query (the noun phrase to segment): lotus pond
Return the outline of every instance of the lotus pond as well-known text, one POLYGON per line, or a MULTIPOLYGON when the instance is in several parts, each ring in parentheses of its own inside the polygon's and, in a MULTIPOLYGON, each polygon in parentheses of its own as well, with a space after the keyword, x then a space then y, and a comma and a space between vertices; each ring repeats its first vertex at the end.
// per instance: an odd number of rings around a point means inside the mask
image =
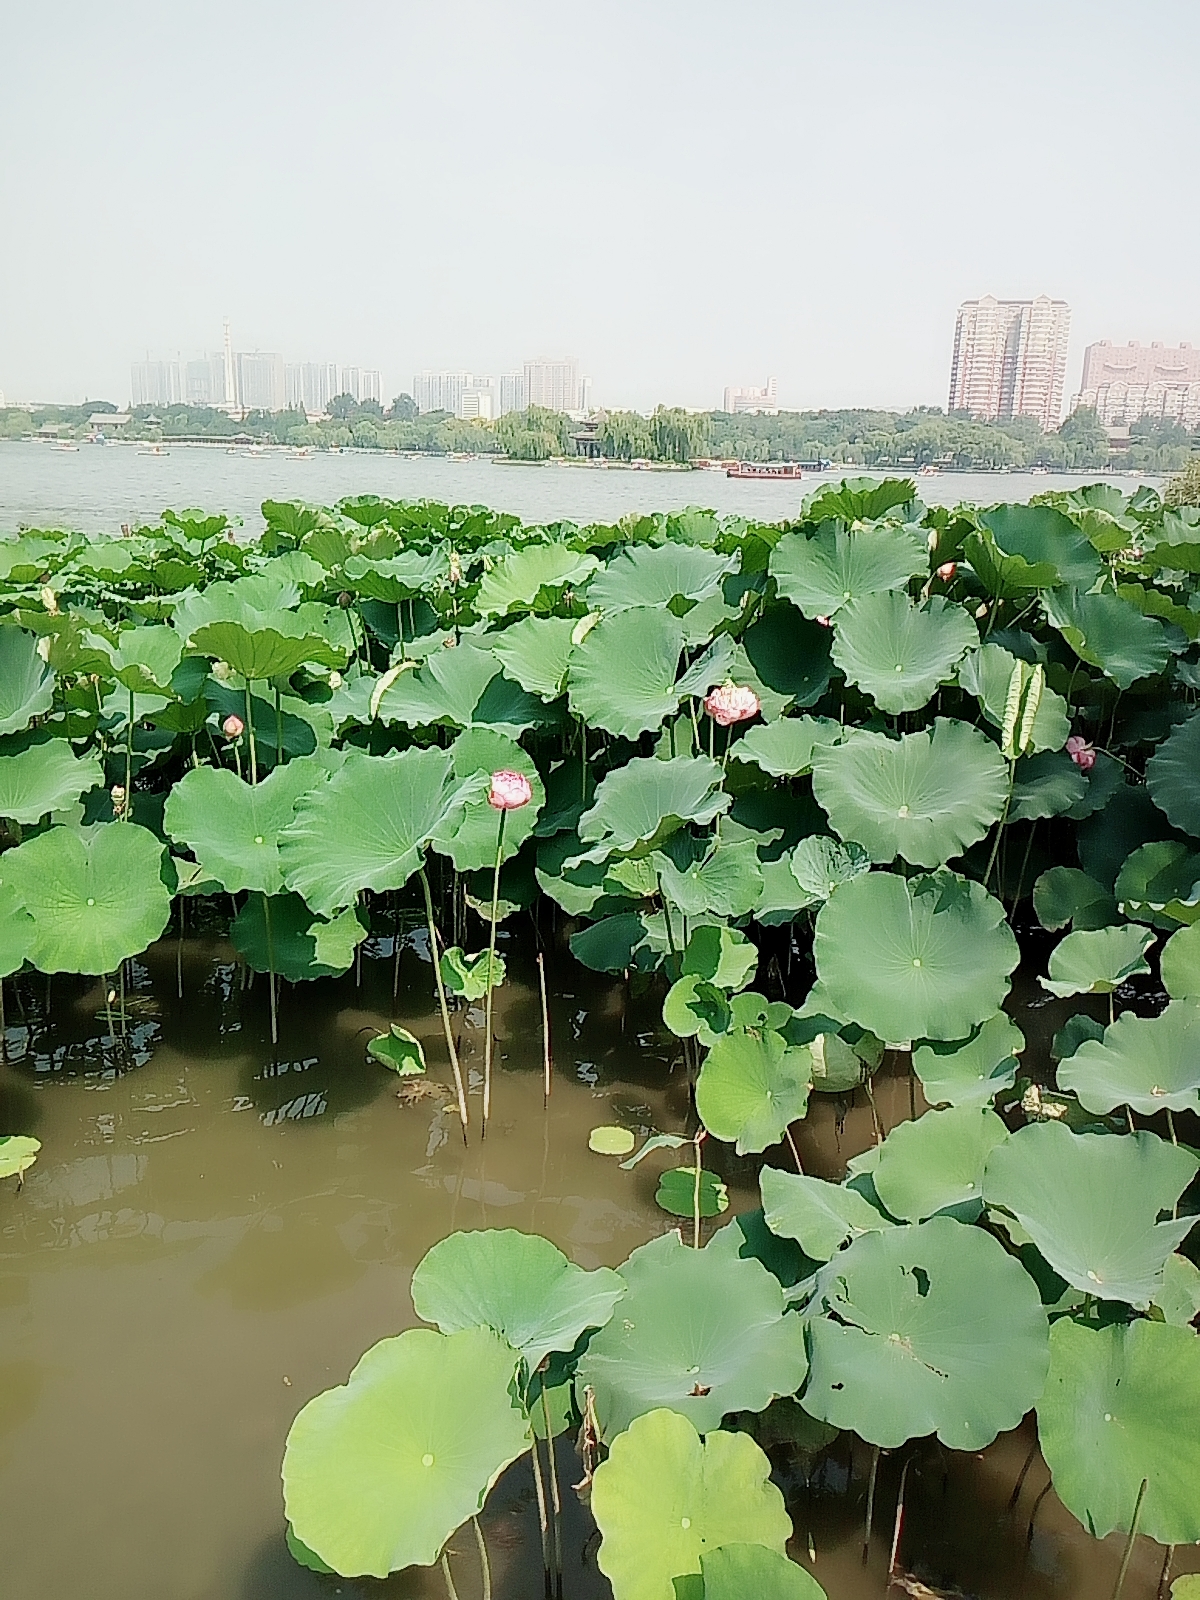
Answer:
POLYGON ((180 511, 116 540, 43 530, 0 541, 0 1034, 0 1326, 0 1559, 16 1593, 200 1599, 368 1594, 706 1600, 964 1594, 992 1597, 1188 1594, 1200 1544, 1200 1184, 1200 512, 1096 485, 1022 506, 925 508, 911 482, 858 480, 817 489, 794 522, 767 526, 699 511, 535 528, 491 510, 357 498, 330 509, 267 501, 263 536, 239 542, 223 517, 180 511))

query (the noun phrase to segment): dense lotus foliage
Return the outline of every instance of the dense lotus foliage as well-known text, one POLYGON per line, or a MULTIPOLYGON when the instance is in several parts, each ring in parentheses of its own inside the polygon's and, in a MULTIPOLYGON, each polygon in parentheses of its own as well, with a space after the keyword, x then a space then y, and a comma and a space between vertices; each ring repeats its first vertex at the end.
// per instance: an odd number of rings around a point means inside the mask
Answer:
MULTIPOLYGON (((1031 1411, 1060 1499, 1093 1534, 1137 1530, 1166 1544, 1200 1541, 1200 1272, 1194 1267, 1200 1052, 1200 512, 1097 485, 1017 507, 926 509, 908 481, 851 480, 809 496, 795 522, 764 526, 700 511, 628 518, 615 526, 529 526, 489 510, 355 498, 330 509, 267 502, 263 536, 239 541, 223 518, 176 512, 118 539, 29 531, 0 544, 0 971, 115 975, 204 895, 230 906, 232 941, 249 967, 293 984, 347 971, 368 931, 405 904, 422 917, 465 1137, 475 1137, 449 1010, 491 996, 521 944, 521 911, 553 903, 578 961, 658 991, 691 1087, 689 1125, 654 1135, 625 1164, 670 1148, 658 1199, 683 1225, 637 1249, 617 1271, 583 1272, 547 1241, 509 1231, 450 1236, 421 1262, 411 1288, 424 1323, 370 1349, 345 1385, 311 1399, 293 1425, 283 1469, 290 1548, 305 1565, 350 1576, 438 1562, 510 1462, 532 1454, 547 1574, 562 1570, 553 1435, 578 1431, 604 1571, 618 1600, 821 1594, 785 1547, 793 1531, 754 1420, 791 1405, 817 1438, 845 1429, 887 1451, 933 1435, 951 1450, 979 1451, 1031 1411), (870 1094, 876 1073, 908 1069, 930 1108, 851 1159, 840 1183, 804 1173, 795 1134, 815 1095, 870 1094), (761 1209, 731 1220, 714 1142, 761 1159, 761 1209), (1014 981, 1062 1015, 1048 1059, 1026 1049, 1014 981)), ((382 1069, 424 1073, 423 1047, 398 1025, 367 1046, 382 1069)), ((37 1141, 0 1139, 0 1175, 21 1174, 37 1141)), ((623 1129, 602 1128, 592 1150, 628 1154, 623 1129)))

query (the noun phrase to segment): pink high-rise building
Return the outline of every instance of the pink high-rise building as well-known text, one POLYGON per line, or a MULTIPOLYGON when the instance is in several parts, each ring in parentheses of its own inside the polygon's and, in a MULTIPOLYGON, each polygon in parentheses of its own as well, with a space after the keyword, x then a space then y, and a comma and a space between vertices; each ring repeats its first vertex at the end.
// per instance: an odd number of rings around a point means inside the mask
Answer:
POLYGON ((1047 431, 1058 427, 1062 414, 1071 310, 1065 302, 1042 296, 1026 301, 1003 301, 989 295, 959 306, 950 379, 949 410, 966 412, 985 421, 1025 415, 1035 417, 1047 431))
POLYGON ((1119 346, 1105 340, 1086 347, 1081 388, 1074 405, 1094 407, 1105 425, 1129 424, 1144 416, 1176 421, 1191 428, 1200 422, 1200 349, 1185 343, 1172 348, 1156 342, 1146 346, 1133 342, 1119 346))

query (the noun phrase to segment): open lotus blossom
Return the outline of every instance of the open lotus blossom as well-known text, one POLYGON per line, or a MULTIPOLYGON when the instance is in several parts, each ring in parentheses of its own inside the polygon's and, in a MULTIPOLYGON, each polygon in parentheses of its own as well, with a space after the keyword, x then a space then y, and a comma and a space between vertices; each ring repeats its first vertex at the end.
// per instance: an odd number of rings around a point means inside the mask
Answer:
POLYGON ((948 561, 939 566, 936 570, 936 574, 938 578, 946 582, 951 581, 955 576, 957 569, 957 563, 954 561, 948 561))
POLYGON ((244 731, 244 721, 235 714, 231 714, 225 718, 222 727, 222 731, 225 737, 231 740, 239 738, 244 731))
POLYGON ((1066 749, 1071 759, 1081 771, 1087 772, 1093 768, 1096 760, 1096 751, 1093 745, 1081 736, 1073 735, 1066 740, 1066 749))
POLYGON ((520 809, 532 800, 532 790, 529 780, 520 772, 504 769, 492 773, 488 799, 489 806, 503 812, 520 809))
POLYGON ((739 722, 749 720, 758 715, 761 708, 758 696, 752 689, 728 681, 710 691, 704 702, 705 709, 719 726, 728 727, 739 722))

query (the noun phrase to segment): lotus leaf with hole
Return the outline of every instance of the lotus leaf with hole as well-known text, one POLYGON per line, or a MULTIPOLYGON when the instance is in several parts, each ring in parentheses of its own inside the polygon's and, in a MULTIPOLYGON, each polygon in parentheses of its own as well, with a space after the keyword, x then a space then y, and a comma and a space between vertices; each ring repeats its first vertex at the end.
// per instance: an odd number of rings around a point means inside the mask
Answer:
POLYGON ((768 1227, 779 1236, 796 1240, 810 1260, 821 1262, 829 1260, 845 1245, 863 1234, 893 1227, 893 1222, 868 1202, 858 1190, 810 1176, 791 1173, 765 1166, 759 1174, 765 1220, 768 1227))
POLYGON ((637 607, 602 617, 573 650, 568 671, 568 699, 571 710, 591 725, 619 737, 634 739, 643 732, 655 730, 677 708, 679 697, 675 681, 683 644, 683 624, 665 608, 637 607))
POLYGON ((703 756, 682 756, 671 759, 639 758, 630 761, 607 775, 597 788, 593 805, 581 816, 578 827, 580 840, 593 847, 589 854, 596 860, 608 852, 632 850, 641 845, 660 843, 688 822, 704 826, 729 807, 730 797, 721 790, 722 770, 718 763, 703 756))
POLYGON ((226 769, 200 767, 186 773, 169 793, 164 811, 164 829, 172 838, 192 850, 205 875, 230 893, 252 889, 272 896, 282 891, 284 882, 278 835, 291 822, 298 797, 325 782, 327 771, 316 757, 301 757, 277 768, 255 786, 226 769))
POLYGON ((920 1044, 913 1052, 913 1068, 921 1082, 925 1097, 931 1106, 985 1106, 991 1104, 997 1094, 1015 1084, 1018 1056, 1025 1046, 1023 1034, 1002 1011, 982 1023, 966 1040, 920 1044))
POLYGON ((848 602, 837 617, 832 656, 849 681, 873 698, 880 710, 893 714, 922 709, 942 683, 949 681, 964 653, 978 643, 978 632, 967 611, 937 595, 917 606, 903 593, 887 592, 848 602))
POLYGON ((774 548, 769 566, 781 595, 790 600, 809 618, 834 616, 851 601, 884 592, 904 590, 912 578, 928 572, 928 551, 922 538, 901 527, 884 525, 850 532, 836 522, 827 521, 810 538, 798 533, 786 533, 774 548))
POLYGON ((975 1106, 961 1106, 929 1112, 914 1121, 897 1123, 877 1150, 872 1175, 876 1194, 889 1214, 900 1221, 918 1222, 941 1212, 950 1212, 962 1222, 976 1221, 982 1209, 983 1175, 990 1152, 1009 1136, 1005 1125, 992 1110, 975 1106))
POLYGON ((1058 1087, 1075 1093, 1086 1110, 1103 1115, 1125 1105, 1140 1115, 1153 1116, 1164 1110, 1200 1112, 1200 999, 1173 999, 1159 1016, 1142 1018, 1128 1011, 1106 1029, 1101 1040, 1087 1040, 1058 1068, 1058 1087))
POLYGON ((1047 990, 1061 998, 1080 993, 1109 994, 1131 977, 1149 973, 1146 953, 1153 941, 1153 933, 1139 926, 1123 924, 1090 931, 1080 931, 1069 934, 1056 946, 1049 959, 1048 976, 1040 981, 1047 990))
POLYGON ((22 824, 33 824, 49 813, 65 809, 85 791, 103 783, 104 775, 100 761, 93 755, 77 759, 66 740, 52 739, 32 745, 16 754, 0 756, 0 816, 22 824))
POLYGON ((738 1155, 761 1151, 783 1139, 790 1123, 801 1119, 806 1112, 811 1084, 811 1058, 807 1049, 787 1045, 783 1037, 776 1032, 735 1029, 716 1037, 701 1068, 695 1091, 697 1112, 708 1131, 723 1141, 734 1143, 738 1155))
POLYGON ((1160 957, 1160 972, 1164 986, 1173 999, 1200 999, 1200 923, 1194 923, 1175 932, 1163 947, 1160 957))
POLYGON ((38 652, 37 641, 32 634, 10 626, 1 626, 0 631, 0 735, 18 732, 26 728, 34 718, 48 711, 53 703, 55 675, 38 652))

